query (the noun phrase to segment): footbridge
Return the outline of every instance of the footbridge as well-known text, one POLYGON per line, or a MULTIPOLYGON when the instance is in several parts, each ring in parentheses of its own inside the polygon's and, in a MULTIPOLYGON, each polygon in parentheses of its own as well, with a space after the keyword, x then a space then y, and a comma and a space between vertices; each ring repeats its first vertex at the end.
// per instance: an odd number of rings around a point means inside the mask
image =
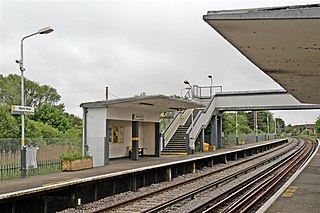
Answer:
POLYGON ((314 104, 304 104, 300 102, 290 94, 284 90, 270 90, 266 91, 253 91, 231 92, 218 92, 209 99, 199 97, 193 101, 205 103, 206 107, 198 109, 189 109, 178 113, 174 118, 166 130, 162 135, 162 151, 167 152, 186 152, 195 149, 195 143, 198 138, 202 143, 204 140, 204 131, 208 126, 209 122, 212 121, 211 138, 210 142, 218 148, 222 148, 221 134, 222 136, 222 114, 226 111, 248 111, 271 110, 297 110, 320 109, 320 105, 314 104))

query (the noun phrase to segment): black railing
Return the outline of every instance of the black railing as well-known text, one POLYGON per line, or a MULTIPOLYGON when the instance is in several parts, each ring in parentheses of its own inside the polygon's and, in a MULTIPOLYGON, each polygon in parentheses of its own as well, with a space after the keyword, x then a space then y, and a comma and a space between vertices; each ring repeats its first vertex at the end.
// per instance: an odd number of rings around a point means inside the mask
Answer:
MULTIPOLYGON (((32 176, 37 175, 51 173, 60 172, 62 171, 61 166, 61 160, 47 160, 43 161, 37 162, 37 168, 27 170, 27 172, 28 176, 32 176)), ((19 163, 11 163, 13 164, 1 165, 0 168, 0 180, 10 179, 15 178, 17 178, 21 176, 21 164, 19 163)))

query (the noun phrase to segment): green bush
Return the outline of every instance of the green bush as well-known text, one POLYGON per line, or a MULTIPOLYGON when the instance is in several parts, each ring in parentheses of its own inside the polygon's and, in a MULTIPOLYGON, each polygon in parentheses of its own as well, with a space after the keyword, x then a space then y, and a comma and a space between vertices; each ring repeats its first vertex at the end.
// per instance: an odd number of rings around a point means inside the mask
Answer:
POLYGON ((62 153, 61 160, 64 161, 70 161, 82 159, 87 159, 91 157, 88 155, 84 155, 83 157, 82 153, 75 151, 70 151, 68 152, 67 152, 63 154, 62 153))

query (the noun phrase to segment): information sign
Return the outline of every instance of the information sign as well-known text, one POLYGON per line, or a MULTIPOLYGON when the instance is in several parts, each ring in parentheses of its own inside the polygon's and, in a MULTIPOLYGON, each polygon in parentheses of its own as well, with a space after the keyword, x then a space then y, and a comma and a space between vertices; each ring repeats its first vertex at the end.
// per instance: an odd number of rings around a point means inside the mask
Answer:
POLYGON ((18 114, 33 115, 34 113, 34 107, 26 106, 24 106, 12 105, 11 112, 13 114, 18 114))

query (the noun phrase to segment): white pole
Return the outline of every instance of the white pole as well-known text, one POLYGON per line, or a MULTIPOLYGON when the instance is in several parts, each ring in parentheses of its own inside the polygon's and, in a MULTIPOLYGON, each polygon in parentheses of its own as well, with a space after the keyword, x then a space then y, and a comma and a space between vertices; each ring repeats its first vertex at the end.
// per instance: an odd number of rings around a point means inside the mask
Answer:
POLYGON ((236 118, 236 143, 238 146, 239 142, 238 131, 238 112, 237 111, 235 112, 236 118))
MULTIPOLYGON (((19 63, 19 67, 21 71, 21 106, 23 106, 25 105, 24 94, 24 73, 25 69, 23 63, 23 43, 24 39, 25 39, 38 34, 47 34, 53 31, 53 29, 49 27, 48 27, 40 29, 38 32, 26 36, 21 39, 21 44, 20 51, 21 57, 19 61, 15 61, 18 63, 19 63)), ((26 155, 25 136, 25 116, 22 112, 21 117, 21 178, 25 178, 27 174, 26 163, 26 155)))

